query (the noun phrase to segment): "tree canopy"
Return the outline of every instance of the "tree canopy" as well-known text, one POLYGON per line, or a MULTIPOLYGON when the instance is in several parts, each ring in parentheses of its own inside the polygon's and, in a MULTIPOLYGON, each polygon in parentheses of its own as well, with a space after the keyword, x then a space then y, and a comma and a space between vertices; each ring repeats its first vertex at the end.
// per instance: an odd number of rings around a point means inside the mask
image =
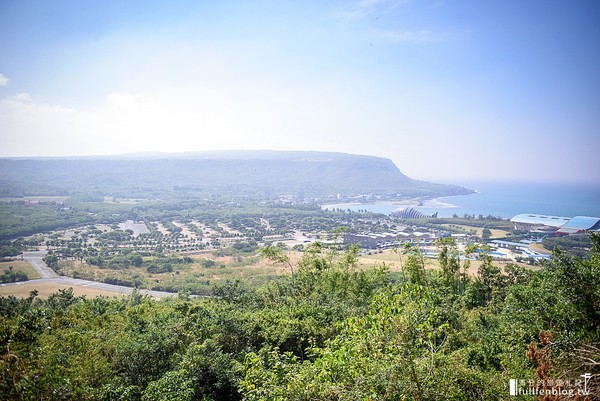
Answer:
MULTIPOLYGON (((176 298, 157 300, 136 293, 122 298, 97 297, 89 299, 75 296, 71 290, 63 290, 43 300, 34 292, 28 298, 0 297, 0 392, 6 400, 318 400, 485 400, 507 400, 510 379, 551 383, 593 374, 587 385, 590 399, 598 399, 600 367, 600 235, 592 235, 592 256, 580 258, 556 251, 551 261, 537 272, 510 265, 496 266, 488 259, 474 278, 463 274, 464 264, 451 241, 439 242, 441 270, 422 270, 418 250, 406 248, 402 259, 406 275, 392 275, 385 266, 367 270, 358 267, 356 247, 340 252, 319 242, 306 247, 303 258, 294 266, 294 279, 275 281, 253 291, 240 283, 227 283, 217 288, 210 298, 190 298, 183 294, 176 298)), ((286 265, 291 262, 272 248, 264 254, 286 265)))

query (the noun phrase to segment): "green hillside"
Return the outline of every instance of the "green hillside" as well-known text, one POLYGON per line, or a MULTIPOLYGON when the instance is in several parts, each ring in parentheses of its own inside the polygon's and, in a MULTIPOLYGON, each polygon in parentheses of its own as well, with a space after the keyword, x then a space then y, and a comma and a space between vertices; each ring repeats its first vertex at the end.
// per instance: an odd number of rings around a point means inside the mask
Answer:
POLYGON ((238 195, 243 194, 269 196, 285 194, 312 196, 323 196, 340 193, 398 193, 402 197, 451 195, 469 193, 465 188, 417 181, 405 176, 391 160, 379 157, 320 152, 232 151, 170 154, 138 154, 108 157, 29 159, 0 159, 0 197, 52 195, 71 195, 85 193, 130 197, 154 197, 181 192, 215 193, 238 195))

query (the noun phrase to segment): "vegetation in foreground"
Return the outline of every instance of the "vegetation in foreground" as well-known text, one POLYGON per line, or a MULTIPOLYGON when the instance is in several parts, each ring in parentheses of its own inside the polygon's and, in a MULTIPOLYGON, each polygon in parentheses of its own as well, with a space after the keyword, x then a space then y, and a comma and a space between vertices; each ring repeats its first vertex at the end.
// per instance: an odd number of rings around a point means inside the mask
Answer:
POLYGON ((253 290, 248 289, 232 281, 215 289, 213 297, 204 299, 176 298, 157 301, 135 293, 128 298, 80 298, 64 290, 42 301, 33 294, 28 298, 0 297, 0 392, 6 400, 305 400, 440 400, 509 400, 508 380, 514 379, 546 388, 585 390, 580 376, 588 372, 594 376, 585 384, 591 400, 600 398, 600 235, 594 235, 591 256, 583 259, 556 252, 551 262, 537 272, 509 265, 501 269, 485 258, 476 278, 469 277, 452 241, 440 243, 440 270, 425 270, 418 249, 406 247, 402 275, 391 276, 385 266, 365 271, 357 268, 357 249, 339 253, 318 243, 308 246, 301 260, 295 265, 274 248, 264 250, 264 255, 290 269, 290 277, 253 290))

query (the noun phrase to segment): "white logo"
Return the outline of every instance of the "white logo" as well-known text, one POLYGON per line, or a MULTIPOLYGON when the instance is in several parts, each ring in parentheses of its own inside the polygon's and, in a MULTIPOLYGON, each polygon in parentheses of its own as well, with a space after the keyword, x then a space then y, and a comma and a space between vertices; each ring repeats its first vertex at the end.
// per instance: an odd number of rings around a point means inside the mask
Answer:
POLYGON ((509 379, 509 396, 515 396, 523 395, 532 396, 544 396, 548 395, 568 397, 582 396, 586 396, 590 394, 590 390, 588 390, 588 383, 593 376, 590 372, 579 376, 584 380, 579 379, 573 380, 555 379, 545 379, 531 380, 527 381, 523 379, 509 379))

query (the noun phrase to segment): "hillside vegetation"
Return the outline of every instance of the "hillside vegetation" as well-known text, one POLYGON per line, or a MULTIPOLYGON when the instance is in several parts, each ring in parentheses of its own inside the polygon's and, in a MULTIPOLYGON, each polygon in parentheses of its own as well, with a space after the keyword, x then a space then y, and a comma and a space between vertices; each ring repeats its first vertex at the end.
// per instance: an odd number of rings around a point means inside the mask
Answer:
POLYGON ((357 268, 357 248, 339 253, 317 242, 308 246, 299 262, 293 264, 273 247, 262 253, 289 270, 291 276, 252 291, 238 282, 230 282, 216 288, 211 298, 191 299, 182 293, 179 298, 157 301, 135 293, 127 298, 79 298, 66 289, 42 301, 33 292, 29 298, 0 297, 0 392, 5 400, 434 400, 507 400, 511 378, 523 390, 572 391, 573 396, 559 399, 598 399, 600 388, 600 236, 592 236, 593 252, 586 260, 557 253, 544 269, 531 272, 510 264, 501 269, 484 256, 476 278, 464 274, 469 261, 461 261, 451 239, 439 242, 439 271, 424 270, 418 248, 405 247, 403 254, 403 275, 391 277, 385 266, 367 270, 357 268), (585 383, 581 377, 587 373, 592 375, 585 383))
POLYGON ((319 152, 293 152, 241 151, 237 152, 213 152, 188 154, 131 156, 95 158, 47 159, 0 159, 0 197, 47 195, 59 196, 81 194, 138 198, 162 198, 167 194, 212 194, 247 195, 269 197, 290 194, 306 196, 325 196, 340 193, 397 193, 404 197, 417 196, 437 196, 470 193, 466 189, 456 186, 429 183, 411 179, 401 173, 391 160, 378 157, 319 152))

